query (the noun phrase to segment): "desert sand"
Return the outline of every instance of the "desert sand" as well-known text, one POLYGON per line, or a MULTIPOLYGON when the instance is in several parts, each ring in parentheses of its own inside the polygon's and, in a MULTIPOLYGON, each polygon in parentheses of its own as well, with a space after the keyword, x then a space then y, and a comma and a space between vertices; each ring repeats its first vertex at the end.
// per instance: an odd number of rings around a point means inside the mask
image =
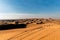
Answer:
MULTIPOLYGON (((19 21, 19 25, 20 24, 23 23, 27 25, 26 28, 20 28, 16 29, 4 30, 0 30, 0 40, 60 40, 60 20, 55 20, 47 19, 49 20, 43 19, 34 19, 32 20, 30 19, 25 21, 23 20, 24 21, 19 21), (22 23, 20 23, 20 22, 21 22, 22 23)), ((15 24, 15 21, 12 23, 15 24)), ((10 24, 10 23, 9 22, 9 24, 10 24)))

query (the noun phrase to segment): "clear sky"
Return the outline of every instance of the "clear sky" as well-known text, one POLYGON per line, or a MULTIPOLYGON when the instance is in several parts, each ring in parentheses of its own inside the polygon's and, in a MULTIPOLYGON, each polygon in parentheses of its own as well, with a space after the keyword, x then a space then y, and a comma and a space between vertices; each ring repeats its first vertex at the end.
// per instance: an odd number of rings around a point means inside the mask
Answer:
POLYGON ((12 19, 12 18, 25 18, 26 15, 26 18, 29 18, 29 17, 45 17, 46 18, 46 17, 54 17, 54 18, 60 18, 60 0, 0 0, 0 19, 10 19, 10 18, 12 19), (9 15, 9 16, 8 15, 9 15), (20 16, 19 16, 20 15, 20 16), (8 16, 8 17, 7 17, 8 16))

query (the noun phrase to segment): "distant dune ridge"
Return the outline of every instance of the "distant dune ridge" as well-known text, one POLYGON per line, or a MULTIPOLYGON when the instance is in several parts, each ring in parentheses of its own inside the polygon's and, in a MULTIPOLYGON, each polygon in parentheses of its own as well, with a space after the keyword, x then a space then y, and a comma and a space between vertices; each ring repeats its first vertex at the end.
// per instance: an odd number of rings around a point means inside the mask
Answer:
POLYGON ((60 37, 59 39, 60 35, 60 20, 56 19, 48 18, 50 19, 38 18, 32 18, 28 19, 23 19, 9 20, 0 20, 0 40, 60 40, 60 37))

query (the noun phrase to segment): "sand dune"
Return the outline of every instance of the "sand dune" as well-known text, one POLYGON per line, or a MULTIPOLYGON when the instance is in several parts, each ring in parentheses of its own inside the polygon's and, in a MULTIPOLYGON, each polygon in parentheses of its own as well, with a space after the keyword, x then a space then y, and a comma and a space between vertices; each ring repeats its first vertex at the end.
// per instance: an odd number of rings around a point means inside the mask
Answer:
POLYGON ((1 30, 0 33, 0 40, 60 40, 60 24, 56 23, 56 21, 52 22, 42 24, 38 24, 34 23, 28 24, 26 28, 22 28, 21 30, 21 28, 17 29, 3 30, 1 30))
MULTIPOLYGON (((60 33, 58 32, 60 29, 60 25, 54 24, 50 25, 50 22, 49 24, 39 25, 39 27, 36 23, 36 27, 32 27, 31 29, 31 27, 24 29, 16 29, 10 30, 0 31, 0 40, 9 40, 7 39, 12 40, 54 40, 52 39, 57 40, 57 38, 60 36, 58 34, 60 33), (38 27, 37 28, 37 26, 38 26, 38 27), (41 26, 42 26, 42 27, 41 28, 41 26), (52 36, 52 37, 51 38, 51 36, 52 36)), ((59 38, 58 40, 59 40, 60 40, 59 38)), ((31 25, 31 24, 30 23, 30 25, 31 25)))

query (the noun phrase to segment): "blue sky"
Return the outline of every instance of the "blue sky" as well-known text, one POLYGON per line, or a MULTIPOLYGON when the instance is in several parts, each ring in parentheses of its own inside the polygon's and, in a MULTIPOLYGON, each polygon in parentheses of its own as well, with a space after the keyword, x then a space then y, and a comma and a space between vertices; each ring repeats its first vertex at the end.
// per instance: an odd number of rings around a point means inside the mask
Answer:
MULTIPOLYGON (((60 0, 0 0, 0 14, 4 15, 5 13, 5 15, 8 14, 15 14, 13 15, 17 14, 29 14, 31 16, 30 14, 33 14, 33 17, 35 15, 38 16, 39 15, 40 17, 42 16, 46 17, 47 16, 48 17, 52 17, 59 18, 60 16, 60 0), (37 14, 38 14, 38 15, 36 15, 37 14), (48 15, 49 15, 50 16, 48 16, 48 15)), ((17 16, 18 16, 19 15, 17 15, 17 16)))

